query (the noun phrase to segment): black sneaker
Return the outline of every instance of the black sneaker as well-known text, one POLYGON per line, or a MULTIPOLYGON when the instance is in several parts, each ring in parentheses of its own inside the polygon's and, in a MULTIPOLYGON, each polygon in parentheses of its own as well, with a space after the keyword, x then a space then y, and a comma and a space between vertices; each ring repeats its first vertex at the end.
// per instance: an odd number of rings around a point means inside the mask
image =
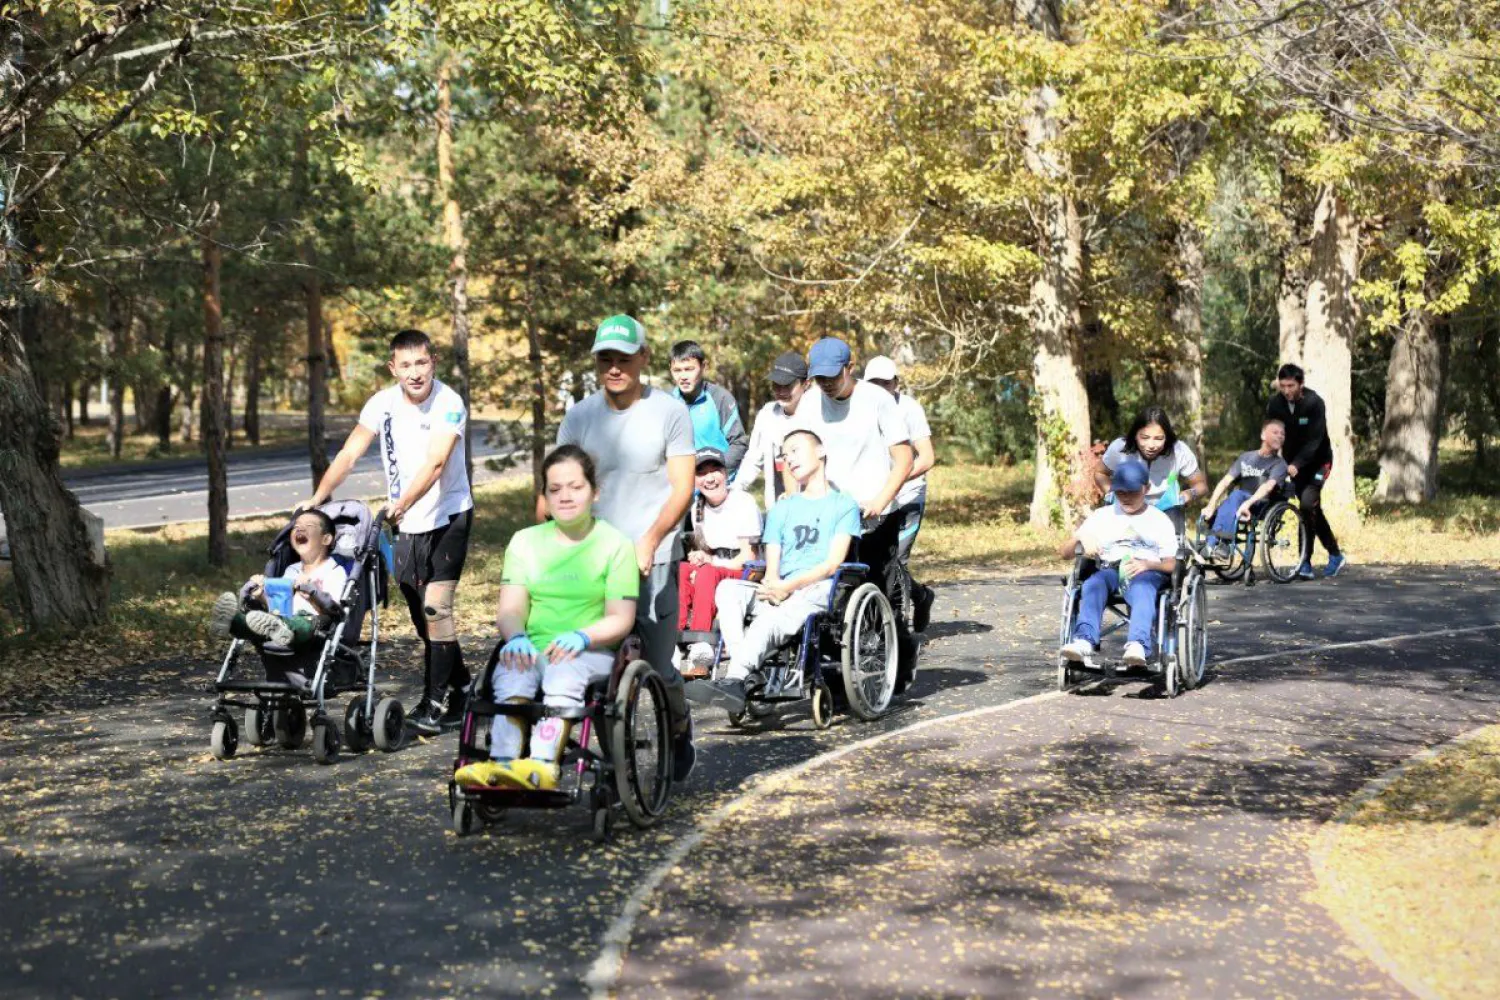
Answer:
POLYGON ((439 734, 442 728, 441 719, 442 712, 440 707, 429 700, 424 698, 407 718, 407 724, 420 734, 430 736, 439 734))
POLYGON ((931 610, 935 601, 935 593, 930 587, 923 587, 921 595, 914 601, 912 621, 912 631, 924 634, 930 622, 931 610))
POLYGON ((462 724, 466 711, 468 696, 467 689, 453 689, 448 692, 443 711, 440 717, 440 723, 443 728, 456 728, 462 724))
POLYGON ((697 755, 694 739, 692 720, 689 715, 686 728, 673 738, 673 781, 678 782, 685 782, 691 774, 696 764, 697 755))

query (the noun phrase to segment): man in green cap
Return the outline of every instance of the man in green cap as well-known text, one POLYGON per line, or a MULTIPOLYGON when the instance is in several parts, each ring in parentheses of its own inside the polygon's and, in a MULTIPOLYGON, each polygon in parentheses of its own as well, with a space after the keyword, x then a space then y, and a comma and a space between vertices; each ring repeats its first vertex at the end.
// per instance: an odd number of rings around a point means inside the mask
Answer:
MULTIPOLYGON (((691 418, 685 404, 670 393, 647 386, 642 379, 650 358, 643 325, 629 315, 613 315, 597 327, 592 351, 600 390, 575 404, 566 414, 559 429, 557 444, 576 444, 593 456, 601 489, 594 505, 595 513, 634 541, 638 565, 643 578, 637 605, 637 629, 643 640, 646 658, 665 680, 674 724, 674 777, 685 780, 694 760, 691 725, 680 674, 671 661, 678 642, 677 564, 682 556, 681 527, 694 491, 695 447, 691 418)), ((546 515, 538 497, 538 521, 546 515)))

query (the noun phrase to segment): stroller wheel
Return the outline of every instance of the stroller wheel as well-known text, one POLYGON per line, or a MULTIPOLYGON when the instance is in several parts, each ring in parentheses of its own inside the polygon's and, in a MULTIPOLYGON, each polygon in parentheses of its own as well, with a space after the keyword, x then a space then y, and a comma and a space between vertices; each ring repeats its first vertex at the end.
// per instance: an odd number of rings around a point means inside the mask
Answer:
POLYGON ((401 702, 397 699, 389 696, 380 699, 376 705, 372 725, 374 745, 384 752, 389 752, 399 749, 403 744, 405 733, 405 715, 401 702))
POLYGON ((307 733, 307 717, 305 708, 300 701, 290 701, 274 711, 274 731, 278 744, 285 749, 299 749, 305 741, 307 733))
POLYGON ((340 736, 336 725, 332 720, 322 719, 315 723, 312 728, 313 742, 313 755, 316 762, 320 764, 331 764, 337 760, 340 736))
POLYGON ((225 760, 233 758, 237 752, 238 742, 238 727, 232 719, 225 718, 216 721, 213 726, 211 734, 211 751, 214 757, 220 760, 225 760))
POLYGON ((250 745, 259 747, 275 741, 275 735, 273 713, 262 706, 246 708, 244 716, 245 741, 250 745))
POLYGON ((365 710, 365 701, 363 697, 355 697, 346 709, 344 733, 345 744, 351 753, 362 753, 369 747, 369 735, 365 710))

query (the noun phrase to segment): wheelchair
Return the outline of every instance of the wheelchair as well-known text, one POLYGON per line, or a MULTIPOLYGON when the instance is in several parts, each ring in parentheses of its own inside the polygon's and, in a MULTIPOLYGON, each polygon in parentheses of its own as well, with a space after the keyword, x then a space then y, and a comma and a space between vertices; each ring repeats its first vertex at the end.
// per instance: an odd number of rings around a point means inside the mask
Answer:
POLYGON ((1201 516, 1197 524, 1194 547, 1203 557, 1207 566, 1224 582, 1244 581, 1245 586, 1253 586, 1256 581, 1255 563, 1257 554, 1267 576, 1277 583, 1287 583, 1295 579, 1306 541, 1306 528, 1295 496, 1284 489, 1273 493, 1253 508, 1251 519, 1238 521, 1228 558, 1209 558, 1213 543, 1223 539, 1211 533, 1206 519, 1201 516))
MULTIPOLYGON (((1168 697, 1175 697, 1182 691, 1196 688, 1204 677, 1208 655, 1206 579, 1203 560, 1191 546, 1180 542, 1174 571, 1157 598, 1154 651, 1145 668, 1168 697)), ((1059 647, 1071 640, 1078 613, 1084 581, 1099 569, 1097 562, 1083 554, 1080 546, 1069 574, 1064 581, 1059 647)), ((1059 654, 1056 675, 1058 691, 1068 691, 1091 675, 1108 678, 1120 676, 1111 664, 1096 665, 1071 661, 1059 654)), ((1100 640, 1127 625, 1129 613, 1122 596, 1117 591, 1109 595, 1100 629, 1100 640)))
MULTIPOLYGON (((836 703, 844 706, 863 722, 877 719, 886 712, 896 689, 899 659, 895 613, 886 595, 870 580, 868 563, 842 563, 832 578, 829 600, 825 608, 809 615, 799 635, 773 650, 746 682, 745 710, 727 713, 730 724, 740 728, 751 717, 764 717, 786 704, 808 701, 815 729, 824 730, 832 724, 836 703), (839 682, 837 689, 829 680, 830 676, 839 682)), ((721 677, 729 659, 721 647, 715 669, 715 679, 721 677)), ((764 569, 764 563, 747 564, 745 579, 756 579, 764 569)))
POLYGON ((634 634, 622 642, 609 677, 589 684, 581 707, 570 709, 544 705, 541 701, 501 704, 486 696, 492 693, 490 678, 497 667, 502 643, 497 643, 484 670, 474 679, 461 728, 453 772, 476 761, 488 760, 491 720, 499 714, 523 719, 530 727, 546 716, 576 721, 560 760, 563 781, 557 789, 545 790, 461 786, 450 777, 447 800, 455 833, 462 837, 480 832, 486 825, 496 823, 512 808, 560 809, 584 801, 590 811, 592 839, 602 843, 611 837, 616 813, 621 810, 633 825, 644 830, 657 824, 665 810, 672 790, 671 720, 665 685, 658 673, 642 657, 642 643, 634 634))

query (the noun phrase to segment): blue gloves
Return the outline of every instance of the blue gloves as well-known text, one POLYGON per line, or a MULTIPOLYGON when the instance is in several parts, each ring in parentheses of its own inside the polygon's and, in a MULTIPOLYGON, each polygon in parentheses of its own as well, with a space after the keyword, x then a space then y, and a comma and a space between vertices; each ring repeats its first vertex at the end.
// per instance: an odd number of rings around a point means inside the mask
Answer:
POLYGON ((528 662, 534 662, 538 652, 529 636, 524 633, 518 633, 510 638, 501 649, 500 654, 502 662, 512 659, 520 659, 528 662))
POLYGON ((576 655, 590 647, 590 639, 581 629, 555 637, 551 646, 570 655, 576 655))

